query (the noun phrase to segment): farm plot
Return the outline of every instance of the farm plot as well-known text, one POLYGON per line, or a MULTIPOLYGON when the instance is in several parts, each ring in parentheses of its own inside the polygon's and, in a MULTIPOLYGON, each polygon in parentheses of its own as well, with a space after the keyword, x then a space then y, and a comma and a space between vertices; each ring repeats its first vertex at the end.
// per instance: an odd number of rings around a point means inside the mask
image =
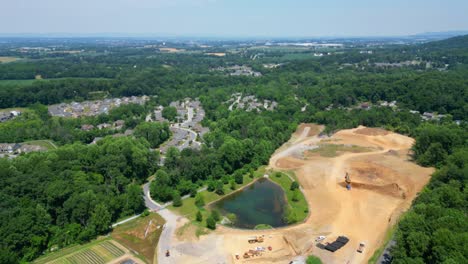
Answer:
POLYGON ((96 243, 92 243, 76 249, 69 254, 70 251, 65 250, 63 254, 59 254, 55 255, 55 258, 47 258, 42 260, 38 260, 36 263, 64 264, 104 264, 116 259, 128 253, 128 251, 114 241, 110 240, 106 240, 96 243))

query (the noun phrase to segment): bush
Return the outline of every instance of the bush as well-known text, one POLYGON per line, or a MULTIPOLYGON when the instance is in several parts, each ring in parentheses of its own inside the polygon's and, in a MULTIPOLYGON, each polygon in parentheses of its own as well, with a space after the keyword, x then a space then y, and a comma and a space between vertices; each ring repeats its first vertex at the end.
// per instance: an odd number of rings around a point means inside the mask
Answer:
POLYGON ((179 192, 175 191, 177 192, 174 192, 173 199, 173 205, 174 207, 178 207, 182 206, 183 203, 182 202, 181 196, 180 196, 179 192))
POLYGON ((195 205, 199 207, 201 207, 205 205, 205 203, 204 198, 202 193, 197 193, 195 197, 195 205))
POLYGON ((322 264, 322 261, 317 257, 311 255, 311 256, 308 257, 306 261, 306 264, 322 264))
POLYGON ((203 218, 201 211, 198 211, 196 215, 196 221, 200 222, 204 219, 203 218))
POLYGON ((196 196, 197 194, 197 190, 196 186, 193 186, 190 191, 190 197, 192 197, 192 198, 196 196))
POLYGON ((233 224, 237 221, 237 216, 233 213, 228 213, 226 217, 228 218, 232 225, 233 224))
POLYGON ((236 188, 236 184, 234 180, 231 180, 230 183, 230 188, 231 190, 235 190, 236 188))
POLYGON ((292 201, 297 202, 300 200, 300 195, 298 190, 295 190, 292 197, 292 201))
POLYGON ((224 189, 223 182, 219 181, 217 181, 215 190, 216 194, 221 195, 225 194, 224 193, 224 189))
POLYGON ((277 172, 274 173, 275 177, 280 178, 281 178, 282 174, 283 173, 277 172))
POLYGON ((207 183, 207 189, 209 192, 213 192, 216 188, 216 181, 210 180, 207 183))
POLYGON ((299 185, 297 181, 293 181, 291 184, 290 189, 291 190, 293 191, 299 188, 299 185))
POLYGON ((140 216, 143 217, 145 217, 149 215, 150 214, 148 210, 149 209, 145 209, 141 214, 140 216))
POLYGON ((221 213, 220 215, 219 211, 215 210, 212 210, 211 213, 211 217, 217 222, 221 220, 221 213))
POLYGON ((216 228, 216 222, 213 218, 212 216, 208 217, 206 220, 206 224, 207 228, 212 229, 210 230, 215 230, 216 228))
POLYGON ((242 184, 243 182, 243 174, 239 171, 237 171, 234 176, 235 180, 236 183, 238 184, 242 184))

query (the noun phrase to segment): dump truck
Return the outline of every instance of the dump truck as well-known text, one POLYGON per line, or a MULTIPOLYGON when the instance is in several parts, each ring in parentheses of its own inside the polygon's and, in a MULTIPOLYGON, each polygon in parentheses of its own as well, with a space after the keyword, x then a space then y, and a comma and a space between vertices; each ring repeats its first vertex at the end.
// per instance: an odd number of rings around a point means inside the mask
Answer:
POLYGON ((253 237, 249 237, 248 240, 249 243, 262 243, 264 240, 263 236, 251 236, 253 237))

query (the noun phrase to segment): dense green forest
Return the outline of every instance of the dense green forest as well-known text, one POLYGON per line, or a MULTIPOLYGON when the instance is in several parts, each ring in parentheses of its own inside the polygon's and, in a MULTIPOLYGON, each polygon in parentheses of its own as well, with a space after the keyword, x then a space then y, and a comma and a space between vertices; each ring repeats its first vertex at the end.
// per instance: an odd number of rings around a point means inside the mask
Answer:
MULTIPOLYGON (((23 56, 23 61, 0 64, 0 80, 34 79, 39 74, 44 80, 0 86, 0 108, 27 107, 21 116, 0 124, 0 142, 21 142, 38 139, 51 139, 59 145, 58 149, 46 152, 25 154, 13 159, 0 159, 0 237, 0 263, 14 263, 32 260, 52 248, 85 242, 108 231, 111 223, 122 217, 141 212, 144 208, 140 186, 150 175, 157 174, 151 186, 151 193, 156 200, 165 201, 194 192, 202 186, 221 194, 223 183, 242 182, 242 176, 267 163, 274 150, 287 140, 300 122, 314 122, 326 125, 326 133, 362 125, 384 128, 415 137, 414 160, 424 166, 436 166, 437 170, 428 186, 415 201, 413 207, 402 219, 396 234, 397 246, 393 249, 394 263, 467 263, 468 253, 465 246, 468 242, 467 210, 468 192, 466 188, 467 176, 468 65, 466 60, 468 51, 465 37, 420 45, 397 46, 393 45, 376 50, 373 54, 361 54, 357 48, 319 58, 284 60, 290 53, 277 51, 251 61, 253 50, 230 54, 225 57, 207 57, 197 47, 181 46, 191 52, 171 54, 131 46, 107 47, 77 42, 75 49, 88 49, 84 54, 21 54, 0 46, 0 56, 23 56), (188 97, 199 98, 206 112, 203 125, 210 128, 210 132, 200 139, 204 143, 200 149, 168 149, 161 168, 158 152, 149 150, 159 146, 170 137, 168 123, 144 123, 145 116, 160 104, 166 106, 172 101, 188 97), (137 95, 155 95, 145 106, 127 105, 112 109, 109 114, 92 117, 62 118, 49 116, 46 105, 64 102, 94 99, 96 91, 110 97, 137 95), (278 107, 274 111, 250 112, 239 110, 229 111, 227 102, 235 91, 278 102, 278 107), (413 66, 392 68, 374 67, 375 62, 397 62, 416 59, 427 60, 436 66, 450 64, 446 69, 413 66), (211 69, 245 64, 262 73, 262 77, 229 76, 211 69), (125 126, 117 131, 106 129, 80 130, 83 124, 95 125, 124 119, 125 126), (441 120, 423 121, 419 114, 410 111, 443 113, 441 120), (378 106, 381 100, 398 102, 395 108, 378 106), (282 66, 271 69, 261 66, 266 62, 282 62, 282 66), (121 134, 128 129, 133 130, 133 137, 113 137, 109 135, 121 134), (363 109, 358 106, 365 101, 371 104, 371 109, 363 109), (88 144, 97 137, 106 137, 96 144, 88 144), (356 64, 349 68, 342 64, 356 64)), ((174 109, 168 108, 163 114, 170 119, 175 115, 174 109)), ((221 45, 214 50, 225 52, 229 51, 221 45)))
POLYGON ((92 238, 109 230, 111 223, 120 218, 141 212, 145 209, 140 184, 156 169, 159 158, 156 152, 150 152, 147 140, 139 140, 123 137, 114 139, 109 137, 93 145, 71 144, 49 152, 28 154, 14 159, 0 159, 1 216, 0 221, 1 246, 0 263, 14 263, 21 259, 32 260, 49 247, 60 247, 79 242, 85 242, 92 238))

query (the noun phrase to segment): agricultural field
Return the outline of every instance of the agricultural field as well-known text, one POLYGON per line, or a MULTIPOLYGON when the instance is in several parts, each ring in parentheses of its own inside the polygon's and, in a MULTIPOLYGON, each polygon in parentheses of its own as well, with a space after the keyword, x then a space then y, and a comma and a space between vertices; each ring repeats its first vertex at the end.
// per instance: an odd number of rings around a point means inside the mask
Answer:
POLYGON ((115 227, 111 235, 111 237, 129 249, 134 253, 138 253, 137 257, 145 260, 146 263, 154 263, 157 258, 155 250, 165 222, 161 216, 155 213, 151 213, 147 216, 141 217, 121 225, 115 227))
POLYGON ((103 240, 99 240, 83 245, 70 247, 37 260, 33 263, 40 264, 103 264, 117 259, 129 253, 129 251, 117 242, 110 239, 105 239, 103 240))
POLYGON ((4 57, 0 56, 0 63, 7 63, 16 61, 20 59, 21 58, 13 57, 4 57))

